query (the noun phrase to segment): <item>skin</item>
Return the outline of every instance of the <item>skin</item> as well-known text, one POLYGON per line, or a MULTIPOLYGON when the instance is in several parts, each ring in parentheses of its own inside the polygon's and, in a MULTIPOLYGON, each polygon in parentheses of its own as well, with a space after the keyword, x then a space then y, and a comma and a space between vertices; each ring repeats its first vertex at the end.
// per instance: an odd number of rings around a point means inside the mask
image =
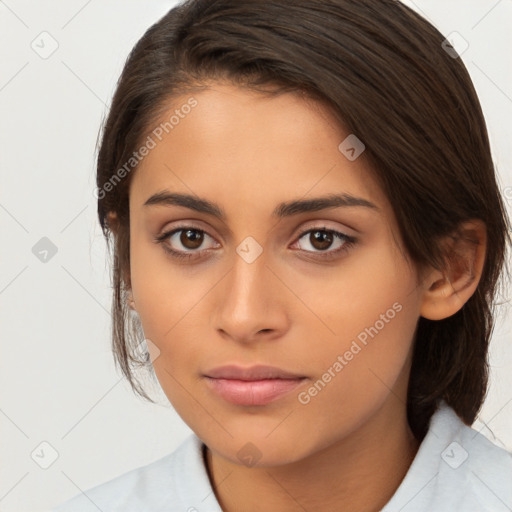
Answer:
MULTIPOLYGON (((454 314, 475 291, 483 265, 486 229, 476 221, 463 226, 481 241, 479 246, 457 247, 462 263, 445 272, 417 268, 407 259, 389 201, 370 174, 365 154, 350 162, 337 147, 349 134, 339 125, 326 106, 291 92, 272 98, 226 83, 212 82, 209 88, 193 95, 199 104, 141 161, 130 186, 130 280, 134 307, 140 316, 146 337, 159 349, 153 365, 162 388, 179 414, 207 446, 206 465, 219 502, 225 511, 298 510, 334 511, 342 501, 345 510, 379 511, 396 491, 420 445, 412 434, 406 419, 406 397, 415 327, 420 316, 437 320, 454 314), (298 389, 265 406, 238 406, 224 400, 206 385, 204 373, 226 363, 246 367, 256 364, 272 365, 306 377, 298 389), (324 196, 334 192, 350 194, 371 201, 377 208, 356 206, 332 208, 275 219, 271 213, 280 202, 324 196), (398 302, 402 309, 306 404, 300 403, 298 393, 307 391, 350 348, 353 341, 398 302), (163 190, 192 194, 218 204, 227 213, 224 220, 177 205, 143 205, 150 196, 163 190), (321 256, 344 245, 336 237, 324 252, 306 230, 335 230, 356 238, 356 243, 329 260, 321 256), (206 231, 202 245, 182 244, 178 235, 156 244, 155 238, 165 232, 182 227, 206 231), (250 264, 235 251, 248 236, 255 238, 263 252, 250 264), (199 255, 190 261, 173 258, 164 249, 165 244, 176 250, 199 255), (241 448, 252 450, 256 463, 248 467, 237 454, 241 448)), ((165 120, 191 96, 175 97, 161 120, 165 120)))

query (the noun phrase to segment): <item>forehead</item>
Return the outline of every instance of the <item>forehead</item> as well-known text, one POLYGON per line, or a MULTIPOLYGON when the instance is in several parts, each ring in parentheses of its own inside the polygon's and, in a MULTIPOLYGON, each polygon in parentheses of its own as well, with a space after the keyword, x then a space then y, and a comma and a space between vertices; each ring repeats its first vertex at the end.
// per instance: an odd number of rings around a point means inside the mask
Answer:
POLYGON ((158 120, 148 128, 148 135, 153 141, 152 148, 139 164, 131 183, 130 200, 131 204, 142 204, 150 195, 163 189, 184 191, 213 199, 218 203, 226 205, 226 210, 253 206, 256 210, 293 198, 330 193, 345 193, 364 197, 383 206, 386 200, 369 171, 364 153, 354 161, 350 161, 339 149, 340 144, 350 135, 326 105, 297 93, 285 93, 273 97, 228 84, 214 83, 204 90, 174 97, 162 112, 158 120))

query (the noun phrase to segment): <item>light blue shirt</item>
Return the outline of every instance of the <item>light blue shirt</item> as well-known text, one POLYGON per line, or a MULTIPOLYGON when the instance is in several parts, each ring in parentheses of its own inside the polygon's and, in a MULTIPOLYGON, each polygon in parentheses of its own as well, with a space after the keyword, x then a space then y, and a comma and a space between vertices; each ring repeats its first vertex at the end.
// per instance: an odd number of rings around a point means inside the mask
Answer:
MULTIPOLYGON (((381 512, 510 512, 512 508, 512 454, 489 441, 486 437, 464 424, 450 407, 443 403, 431 419, 428 431, 406 475, 393 496, 381 512)), ((202 453, 203 443, 193 434, 172 453, 145 466, 139 467, 76 496, 56 508, 53 512, 177 512, 222 512, 210 484, 202 453)))

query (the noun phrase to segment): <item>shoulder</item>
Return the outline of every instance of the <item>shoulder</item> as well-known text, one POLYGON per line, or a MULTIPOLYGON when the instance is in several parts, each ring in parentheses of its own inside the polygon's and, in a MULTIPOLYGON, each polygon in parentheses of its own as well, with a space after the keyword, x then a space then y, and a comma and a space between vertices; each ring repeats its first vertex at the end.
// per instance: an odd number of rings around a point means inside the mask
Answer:
POLYGON ((443 402, 431 419, 429 429, 407 474, 393 497, 382 512, 392 512, 396 510, 420 512, 434 510, 438 512, 477 510, 481 512, 498 512, 508 510, 512 507, 512 454, 498 446, 474 429, 464 424, 452 409, 443 402))
POLYGON ((203 507, 208 504, 209 510, 221 512, 210 485, 202 456, 202 443, 195 435, 191 435, 173 452, 147 465, 133 469, 109 481, 82 492, 54 509, 53 512, 107 512, 138 512, 179 511, 183 512, 200 510, 199 503, 203 507))

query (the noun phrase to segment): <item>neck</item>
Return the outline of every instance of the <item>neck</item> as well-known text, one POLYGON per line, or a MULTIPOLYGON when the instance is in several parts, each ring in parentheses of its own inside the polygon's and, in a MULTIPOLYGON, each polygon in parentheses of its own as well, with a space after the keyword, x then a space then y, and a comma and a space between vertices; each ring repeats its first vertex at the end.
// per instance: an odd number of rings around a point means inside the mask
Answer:
POLYGON ((281 466, 249 468, 235 464, 208 450, 206 454, 206 462, 211 482, 223 512, 255 512, 263 510, 278 510, 282 512, 294 512, 301 510, 329 511, 339 509, 341 503, 345 511, 372 512, 380 510, 390 500, 407 472, 419 446, 408 425, 405 405, 392 394, 383 406, 360 427, 351 434, 302 460, 281 466))

